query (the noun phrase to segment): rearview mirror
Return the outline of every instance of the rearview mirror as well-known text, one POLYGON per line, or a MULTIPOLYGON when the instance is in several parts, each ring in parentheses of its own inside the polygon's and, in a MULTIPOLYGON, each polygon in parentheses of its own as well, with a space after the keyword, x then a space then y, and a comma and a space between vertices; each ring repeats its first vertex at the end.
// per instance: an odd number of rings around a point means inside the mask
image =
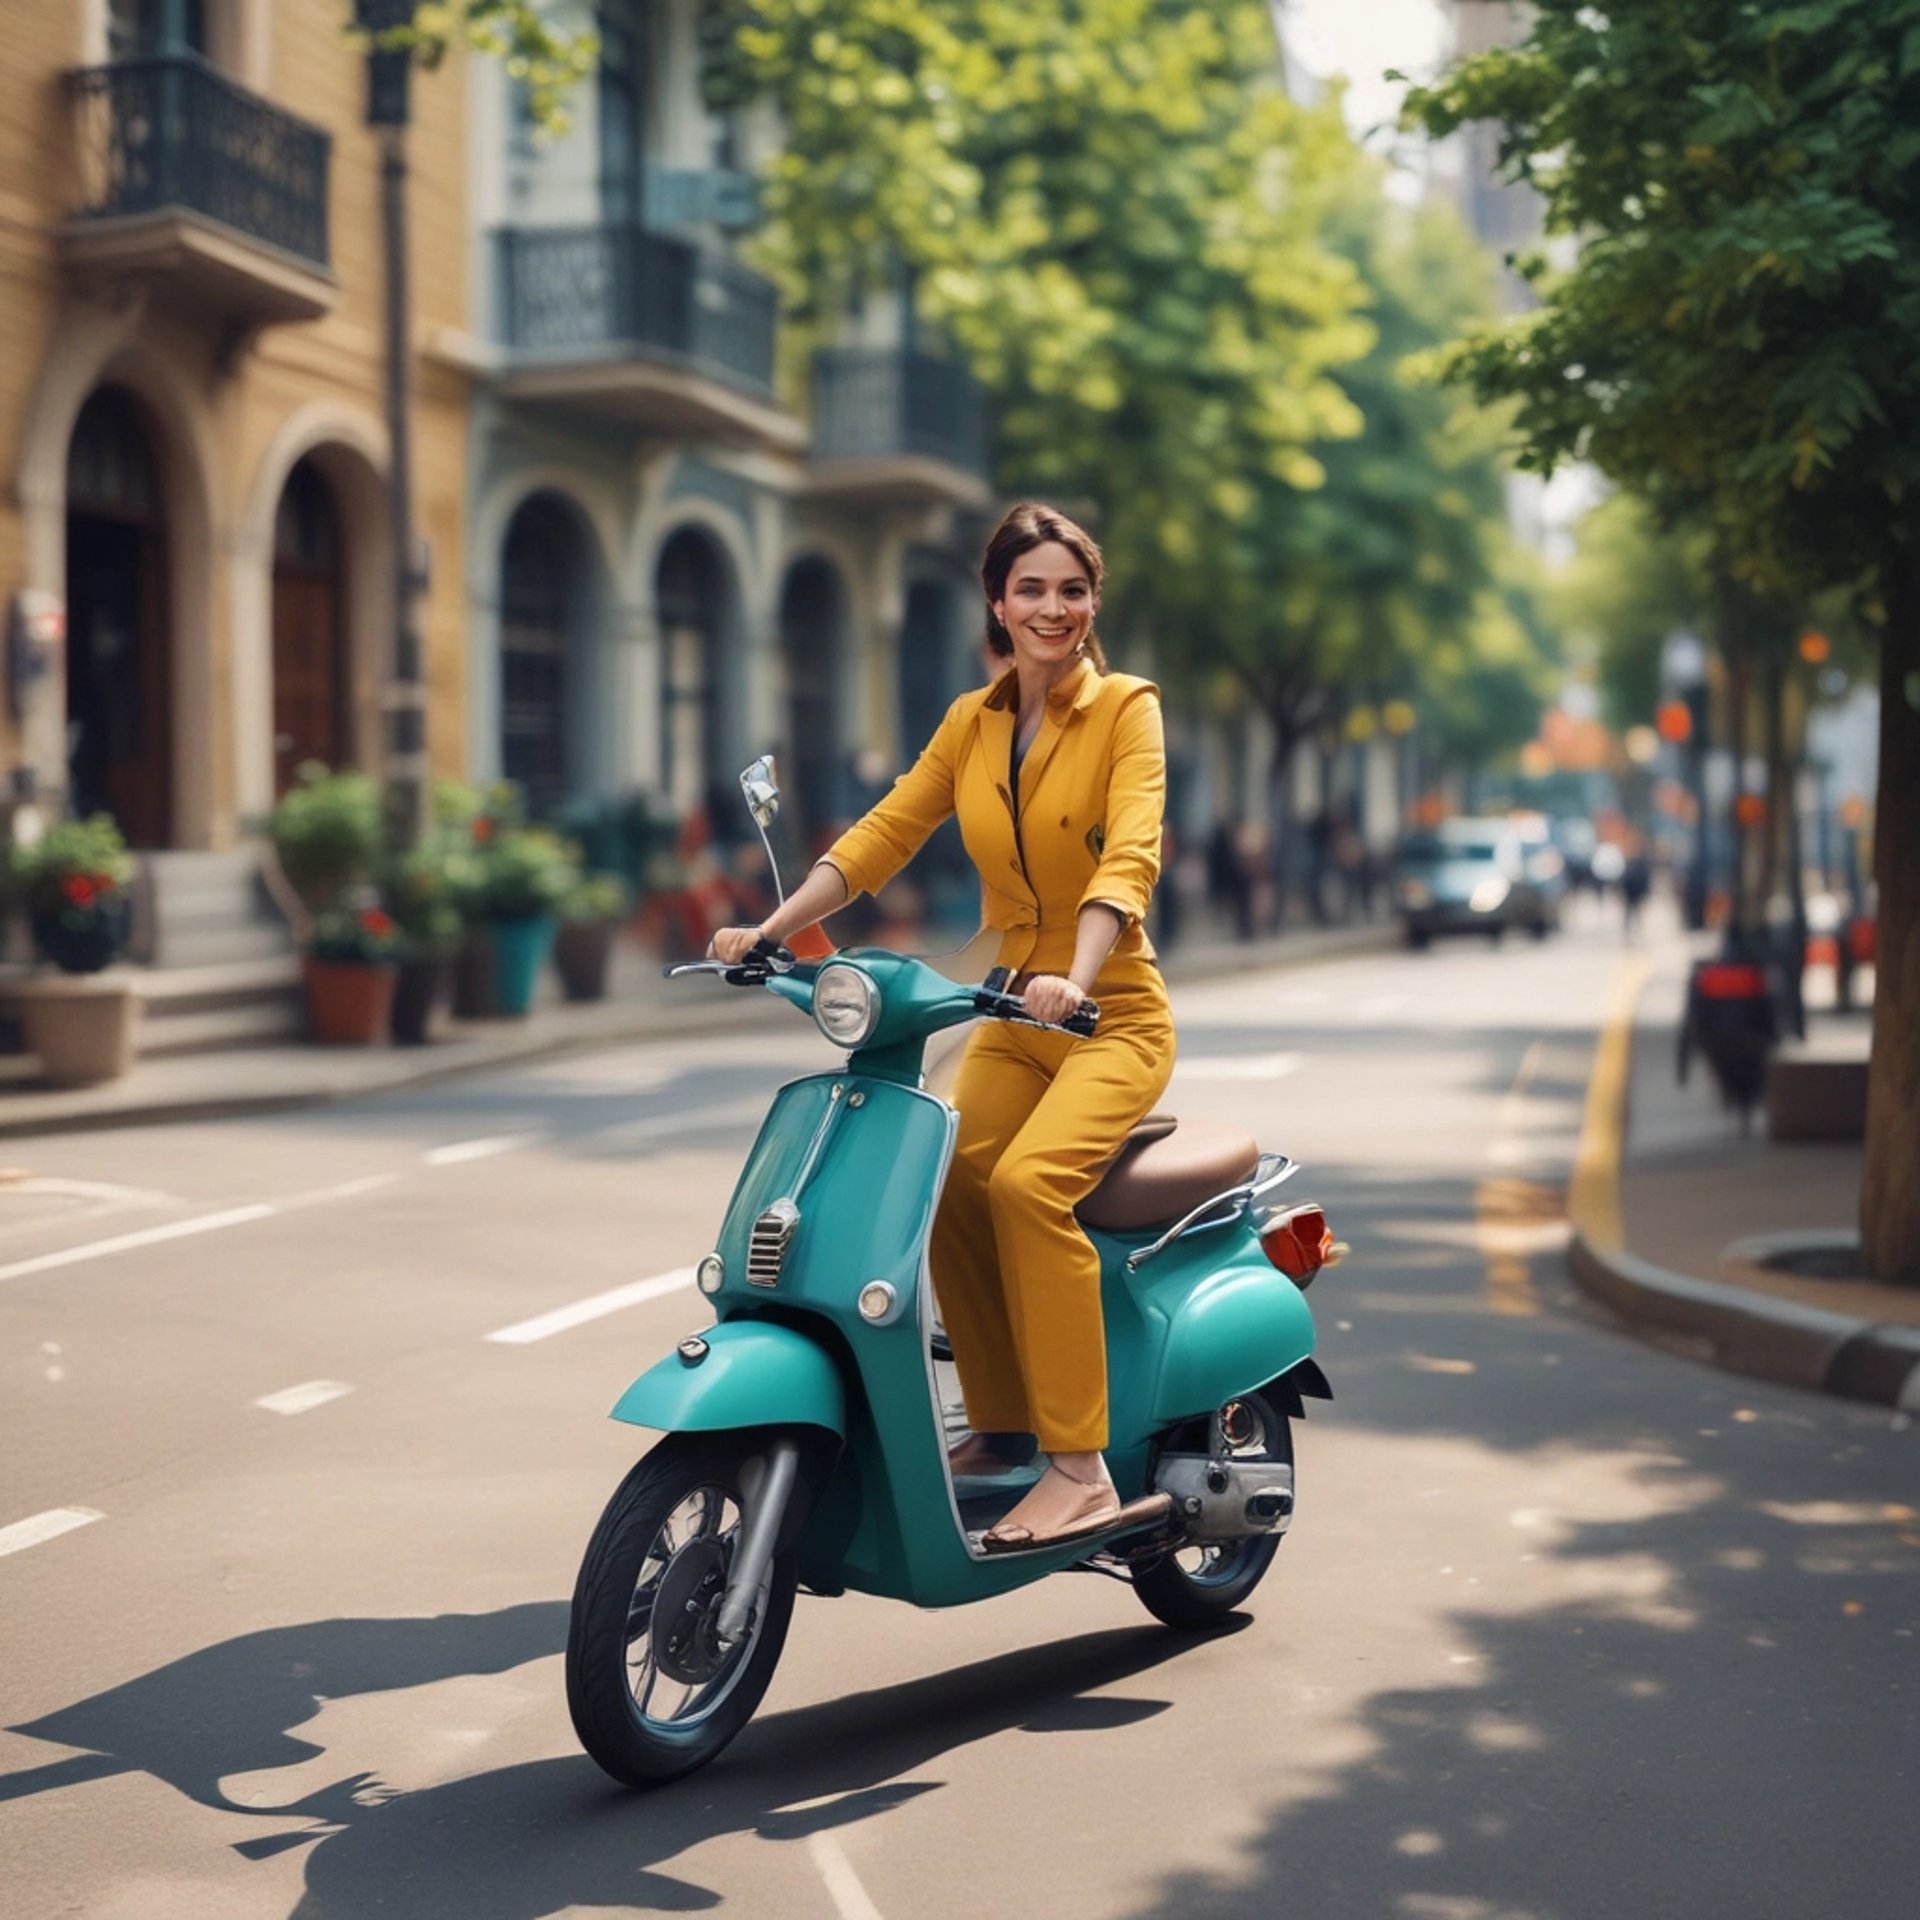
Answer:
POLYGON ((739 782, 749 810, 757 825, 763 832, 773 824, 779 813, 779 792, 773 755, 763 755, 741 772, 739 782))

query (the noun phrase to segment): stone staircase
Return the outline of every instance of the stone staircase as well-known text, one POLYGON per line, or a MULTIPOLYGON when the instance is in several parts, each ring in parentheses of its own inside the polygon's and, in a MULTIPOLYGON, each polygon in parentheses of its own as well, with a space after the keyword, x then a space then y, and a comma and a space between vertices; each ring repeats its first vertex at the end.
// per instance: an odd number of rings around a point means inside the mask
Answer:
POLYGON ((296 1038, 305 1026, 293 932, 265 883, 257 850, 246 848, 225 852, 173 851, 142 855, 131 952, 144 1005, 140 1046, 142 1056, 186 1053, 296 1038))

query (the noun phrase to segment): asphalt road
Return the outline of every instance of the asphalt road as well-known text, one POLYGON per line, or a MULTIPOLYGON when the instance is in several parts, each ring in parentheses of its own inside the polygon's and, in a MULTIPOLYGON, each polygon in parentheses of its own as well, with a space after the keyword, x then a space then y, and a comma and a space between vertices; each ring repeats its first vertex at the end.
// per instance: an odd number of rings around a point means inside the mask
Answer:
POLYGON ((1411 1920, 1820 1920, 1913 1912, 1920 1564, 1916 1437, 1896 1415, 1744 1382, 1636 1344, 1586 1311, 1563 1278, 1561 1200, 1619 935, 1592 927, 1545 946, 1449 947, 1183 988, 1177 1109, 1237 1120, 1308 1163, 1294 1191, 1325 1200, 1354 1257, 1310 1294, 1336 1399, 1299 1435, 1299 1517, 1239 1630, 1194 1640, 1157 1627, 1120 1584, 1075 1576, 953 1613, 805 1597, 762 1714, 721 1764, 654 1796, 622 1795, 575 1748, 561 1690, 566 1598, 593 1519, 645 1438, 602 1417, 625 1381, 707 1317, 679 1274, 705 1250, 768 1089, 831 1056, 810 1029, 609 1052, 309 1114, 11 1143, 0 1222, 0 1915, 118 1920, 499 1920, 714 1909, 794 1920, 1406 1916, 1411 1920))

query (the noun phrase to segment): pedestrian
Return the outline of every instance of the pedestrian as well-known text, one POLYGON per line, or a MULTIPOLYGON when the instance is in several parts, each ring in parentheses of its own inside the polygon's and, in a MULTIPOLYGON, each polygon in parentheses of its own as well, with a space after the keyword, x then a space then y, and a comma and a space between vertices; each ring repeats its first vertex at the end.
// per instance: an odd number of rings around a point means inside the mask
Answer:
POLYGON ((1097 998, 1099 1025, 1092 1039, 1000 1022, 978 1026, 967 1045, 954 1091, 959 1135, 932 1236, 931 1266, 972 1429, 948 1457, 955 1476, 998 1471, 1039 1444, 1050 1467, 985 1540, 989 1551, 1019 1549, 1099 1532, 1121 1509, 1102 1455, 1109 1434, 1098 1255, 1073 1214, 1169 1083, 1176 1047, 1169 1002, 1143 925, 1159 870, 1166 775, 1161 706, 1151 682, 1108 671, 1094 627, 1103 581, 1103 558, 1090 536, 1059 512, 1031 503, 1012 509, 991 538, 982 567, 988 647, 1011 666, 995 681, 956 700, 912 768, 760 926, 726 929, 713 941, 716 958, 735 962, 763 938, 780 941, 894 875, 945 818, 954 815, 982 884, 986 923, 1002 934, 998 958, 1035 1019, 1057 1023, 1097 998))
POLYGON ((1620 883, 1622 896, 1625 933, 1631 938, 1638 934, 1643 909, 1652 885, 1651 865, 1643 846, 1636 843, 1629 852, 1623 865, 1620 883))

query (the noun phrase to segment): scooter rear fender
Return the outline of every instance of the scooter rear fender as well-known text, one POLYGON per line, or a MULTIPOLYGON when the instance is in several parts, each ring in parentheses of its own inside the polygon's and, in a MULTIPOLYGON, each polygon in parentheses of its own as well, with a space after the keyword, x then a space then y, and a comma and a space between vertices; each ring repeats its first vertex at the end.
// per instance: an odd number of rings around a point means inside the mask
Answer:
POLYGON ((843 1441, 846 1429, 845 1388, 836 1362, 818 1343, 793 1328, 770 1321, 739 1319, 710 1327, 633 1381, 610 1412, 613 1419, 664 1431, 704 1431, 796 1425, 821 1428, 843 1441))

